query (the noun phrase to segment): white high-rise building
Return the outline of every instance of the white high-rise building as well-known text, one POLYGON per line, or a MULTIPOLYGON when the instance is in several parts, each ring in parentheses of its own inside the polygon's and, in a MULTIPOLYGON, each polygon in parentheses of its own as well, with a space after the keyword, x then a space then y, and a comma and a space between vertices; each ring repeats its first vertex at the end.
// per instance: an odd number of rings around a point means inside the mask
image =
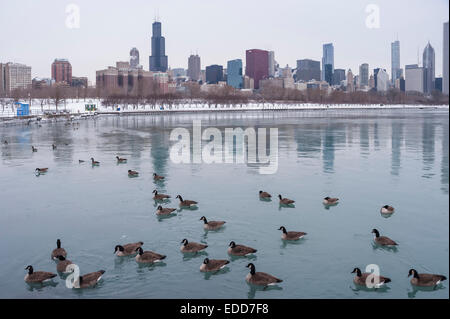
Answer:
POLYGON ((3 91, 9 93, 16 89, 26 89, 30 88, 32 83, 31 74, 31 67, 22 64, 9 62, 0 66, 1 75, 2 79, 0 82, 1 85, 0 92, 3 91))
POLYGON ((391 80, 392 84, 395 84, 396 79, 397 79, 401 76, 400 61, 400 43, 398 40, 391 43, 391 80))
POLYGON ((424 91, 424 69, 416 64, 412 64, 414 65, 406 65, 405 68, 405 91, 408 92, 414 92, 423 93, 424 91))
POLYGON ((443 45, 443 93, 447 95, 449 94, 449 22, 445 22, 447 23, 444 23, 444 29, 443 36, 444 34, 443 45))
POLYGON ((385 92, 388 90, 389 86, 389 76, 385 70, 384 69, 380 69, 377 74, 377 86, 376 88, 378 92, 385 92))

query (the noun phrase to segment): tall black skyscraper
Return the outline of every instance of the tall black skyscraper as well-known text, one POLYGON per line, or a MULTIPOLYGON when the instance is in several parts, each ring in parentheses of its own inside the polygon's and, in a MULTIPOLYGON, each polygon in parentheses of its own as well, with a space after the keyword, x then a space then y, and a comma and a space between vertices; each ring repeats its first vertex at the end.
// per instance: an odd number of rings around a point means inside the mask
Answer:
POLYGON ((152 30, 151 47, 152 55, 149 57, 150 71, 155 71, 166 72, 168 65, 168 58, 165 54, 165 38, 161 34, 161 23, 155 21, 152 25, 152 30))

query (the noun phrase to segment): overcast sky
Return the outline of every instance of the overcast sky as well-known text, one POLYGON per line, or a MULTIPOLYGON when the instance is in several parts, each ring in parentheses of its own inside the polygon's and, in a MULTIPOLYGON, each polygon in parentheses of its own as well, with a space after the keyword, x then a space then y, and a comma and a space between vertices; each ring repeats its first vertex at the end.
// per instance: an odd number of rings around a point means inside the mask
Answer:
POLYGON ((449 0, 443 0, 314 0, 163 0, 13 0, 0 0, 0 62, 18 62, 32 66, 32 76, 51 77, 50 65, 55 58, 67 58, 71 62, 74 76, 87 76, 91 81, 95 81, 95 71, 128 59, 130 48, 137 47, 140 52, 140 63, 148 70, 149 65, 151 26, 157 13, 162 23, 162 32, 166 39, 166 51, 170 67, 187 67, 187 57, 197 51, 201 58, 202 68, 211 64, 221 64, 225 66, 227 60, 242 58, 245 64, 245 50, 252 48, 274 50, 276 59, 280 66, 288 65, 295 67, 297 59, 309 58, 317 60, 322 58, 322 43, 333 42, 335 50, 335 68, 351 68, 356 74, 361 63, 368 63, 371 71, 376 67, 384 67, 390 75, 390 43, 398 38, 401 44, 401 65, 417 63, 418 49, 421 61, 424 47, 429 40, 436 53, 436 76, 442 76, 443 23, 448 21, 449 0), (67 28, 66 21, 70 13, 65 13, 68 4, 76 4, 80 10, 80 28, 67 28), (379 7, 379 28, 368 28, 365 23, 369 16, 373 18, 375 11, 365 12, 370 3, 379 7))

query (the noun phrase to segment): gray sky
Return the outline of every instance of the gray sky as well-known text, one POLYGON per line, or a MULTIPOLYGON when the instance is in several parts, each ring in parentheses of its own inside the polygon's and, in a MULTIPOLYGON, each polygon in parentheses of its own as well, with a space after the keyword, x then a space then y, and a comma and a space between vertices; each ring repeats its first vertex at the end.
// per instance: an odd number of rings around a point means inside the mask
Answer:
POLYGON ((245 50, 252 48, 274 50, 276 59, 280 66, 295 66, 297 59, 309 58, 320 60, 322 56, 322 43, 333 42, 335 50, 335 68, 351 68, 356 74, 361 63, 368 63, 371 71, 376 67, 384 67, 390 75, 390 43, 398 38, 401 43, 401 65, 416 63, 418 48, 421 57, 425 46, 429 40, 436 51, 436 76, 442 75, 443 22, 448 21, 449 0, 339 0, 276 0, 163 0, 68 0, 0 0, 0 62, 19 62, 32 66, 32 76, 50 77, 50 66, 55 58, 68 58, 72 65, 74 76, 88 76, 91 81, 95 81, 95 71, 114 64, 119 60, 129 60, 129 50, 135 46, 140 52, 140 62, 147 70, 150 51, 151 23, 159 12, 170 67, 186 67, 189 54, 197 52, 201 56, 202 68, 210 64, 226 64, 227 60, 242 58, 245 64, 245 50), (66 6, 73 3, 80 7, 80 28, 66 28, 66 6), (380 28, 366 28, 366 6, 370 4, 376 4, 380 10, 380 28))

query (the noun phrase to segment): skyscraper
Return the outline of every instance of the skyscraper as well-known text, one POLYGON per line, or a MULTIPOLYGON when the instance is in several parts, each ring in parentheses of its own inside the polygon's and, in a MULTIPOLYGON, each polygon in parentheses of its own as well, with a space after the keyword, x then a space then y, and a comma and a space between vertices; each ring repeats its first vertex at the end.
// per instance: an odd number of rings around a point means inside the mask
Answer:
POLYGON ((246 51, 246 69, 245 74, 254 80, 254 88, 257 89, 259 88, 259 82, 260 80, 268 77, 269 66, 268 51, 257 49, 251 49, 246 51))
POLYGON ((333 85, 341 85, 341 82, 345 80, 346 79, 345 70, 346 69, 335 69, 333 75, 333 85))
POLYGON ((328 43, 323 45, 323 49, 322 66, 322 76, 321 80, 325 80, 325 65, 327 64, 331 64, 331 69, 333 74, 334 70, 334 48, 332 43, 328 43))
POLYGON ((324 67, 325 72, 325 76, 324 80, 330 85, 332 85, 333 73, 333 66, 330 64, 325 64, 324 67))
POLYGON ((386 69, 379 69, 379 71, 377 73, 376 80, 377 84, 376 88, 378 92, 385 92, 388 90, 389 86, 389 76, 385 70, 386 69))
POLYGON ((242 89, 243 87, 243 83, 242 64, 242 60, 240 59, 236 59, 227 62, 227 84, 237 89, 242 89))
POLYGON ((275 64, 276 64, 275 60, 274 51, 269 51, 268 56, 269 69, 268 72, 269 77, 274 77, 275 75, 275 64))
POLYGON ((209 84, 217 84, 218 82, 223 81, 223 67, 220 65, 211 65, 206 67, 206 82, 209 84))
POLYGON ((149 58, 150 71, 154 71, 165 72, 167 71, 168 63, 168 58, 165 54, 165 38, 161 34, 161 23, 156 21, 152 25, 151 49, 152 54, 149 58))
POLYGON ((428 43, 424 50, 423 55, 423 64, 425 81, 424 82, 424 93, 429 94, 434 90, 435 70, 435 53, 433 48, 430 43, 428 43))
POLYGON ((449 22, 445 22, 447 23, 444 23, 444 29, 443 36, 444 34, 443 45, 443 86, 442 90, 444 94, 448 95, 449 93, 449 22))
POLYGON ((353 80, 354 82, 353 74, 350 68, 347 73, 347 91, 349 92, 353 92, 354 90, 354 85, 353 80))
POLYGON ((359 83, 360 87, 367 86, 369 85, 369 65, 366 63, 362 64, 361 64, 359 68, 359 83))
POLYGON ((391 80, 392 84, 395 84, 396 79, 400 77, 401 76, 400 71, 400 43, 398 40, 391 43, 391 80))
POLYGON ((405 91, 408 92, 416 92, 423 93, 424 91, 424 69, 416 64, 412 64, 414 65, 406 65, 405 68, 405 91))
POLYGON ((197 55, 190 55, 188 59, 188 66, 187 75, 192 81, 196 81, 200 80, 201 76, 201 61, 199 56, 197 55))
POLYGON ((52 78, 57 83, 65 83, 69 85, 71 85, 72 81, 72 67, 70 63, 67 59, 55 59, 51 66, 51 70, 52 78))
POLYGON ((130 67, 133 68, 137 68, 139 65, 139 51, 135 47, 130 50, 130 67))
POLYGON ((0 64, 0 74, 2 78, 0 82, 0 93, 9 93, 16 89, 25 89, 30 88, 32 84, 31 75, 31 67, 22 64, 9 62, 5 64, 0 64))
POLYGON ((297 60, 297 65, 296 80, 298 81, 302 81, 306 82, 312 80, 320 81, 320 75, 321 77, 320 70, 320 63, 321 62, 308 59, 305 59, 301 60, 297 60))

